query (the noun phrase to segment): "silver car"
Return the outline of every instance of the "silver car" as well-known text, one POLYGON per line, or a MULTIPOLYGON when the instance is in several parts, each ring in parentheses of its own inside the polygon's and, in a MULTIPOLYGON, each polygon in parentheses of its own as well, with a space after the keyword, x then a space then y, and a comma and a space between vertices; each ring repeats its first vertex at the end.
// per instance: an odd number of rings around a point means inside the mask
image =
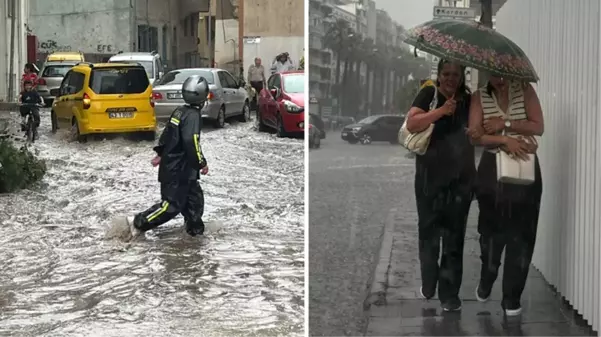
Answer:
POLYGON ((220 128, 224 126, 226 118, 237 116, 240 121, 245 122, 250 121, 250 116, 249 97, 244 82, 240 83, 226 70, 214 68, 189 68, 170 71, 161 78, 153 87, 153 96, 155 103, 155 114, 158 119, 166 119, 170 116, 174 109, 181 105, 185 104, 182 98, 181 90, 183 82, 189 77, 193 75, 199 75, 205 78, 208 82, 210 91, 207 102, 202 110, 202 117, 208 119, 212 120, 216 127, 220 128))
POLYGON ((36 89, 47 105, 51 106, 66 73, 79 62, 75 61, 63 61, 61 62, 46 62, 43 66, 38 80, 36 89))

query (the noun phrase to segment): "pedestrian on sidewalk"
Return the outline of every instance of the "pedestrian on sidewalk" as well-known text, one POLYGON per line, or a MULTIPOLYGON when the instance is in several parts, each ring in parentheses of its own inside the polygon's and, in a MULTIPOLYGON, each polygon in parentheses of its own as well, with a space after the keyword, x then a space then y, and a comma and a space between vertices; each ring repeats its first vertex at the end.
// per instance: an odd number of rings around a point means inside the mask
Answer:
POLYGON ((254 64, 249 67, 247 79, 251 86, 255 90, 255 94, 253 98, 253 108, 257 110, 257 105, 258 97, 262 89, 266 86, 265 71, 261 58, 255 57, 254 64))
POLYGON ((441 60, 438 64, 438 78, 434 86, 424 86, 417 95, 408 113, 407 130, 412 133, 423 131, 431 124, 435 124, 427 152, 416 157, 415 189, 418 217, 419 254, 422 280, 421 295, 428 300, 435 295, 438 285, 438 296, 444 311, 456 311, 461 309, 461 301, 458 296, 462 280, 463 264, 463 252, 467 218, 473 195, 473 189, 476 175, 474 148, 465 132, 468 125, 471 93, 465 82, 464 67, 447 60, 441 60), (442 240, 442 255, 439 262, 441 238, 442 240))
POLYGON ((530 84, 507 80, 501 77, 491 76, 488 84, 473 95, 470 111, 470 126, 469 131, 474 143, 488 147, 482 155, 478 170, 476 192, 479 208, 478 230, 480 234, 481 259, 482 263, 479 286, 475 289, 478 301, 486 301, 490 296, 493 285, 497 277, 503 251, 506 247, 502 289, 503 293, 502 306, 507 316, 515 316, 521 314, 521 296, 525 286, 535 245, 542 190, 542 182, 538 156, 534 158, 535 180, 532 185, 521 185, 498 182, 496 163, 496 153, 503 150, 517 158, 527 159, 527 154, 536 154, 537 148, 536 142, 527 141, 528 137, 541 136, 545 127, 540 102, 534 89, 530 84))

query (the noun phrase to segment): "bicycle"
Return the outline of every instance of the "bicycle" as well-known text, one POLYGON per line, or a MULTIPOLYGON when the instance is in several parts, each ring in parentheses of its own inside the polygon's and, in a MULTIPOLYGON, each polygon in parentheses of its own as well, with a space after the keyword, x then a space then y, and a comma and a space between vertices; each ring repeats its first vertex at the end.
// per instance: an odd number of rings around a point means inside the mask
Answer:
POLYGON ((28 107, 28 114, 26 124, 22 125, 22 129, 25 133, 26 140, 29 142, 34 143, 38 135, 37 131, 37 127, 34 119, 33 114, 34 109, 38 109, 38 113, 42 105, 38 103, 21 103, 18 107, 28 107))

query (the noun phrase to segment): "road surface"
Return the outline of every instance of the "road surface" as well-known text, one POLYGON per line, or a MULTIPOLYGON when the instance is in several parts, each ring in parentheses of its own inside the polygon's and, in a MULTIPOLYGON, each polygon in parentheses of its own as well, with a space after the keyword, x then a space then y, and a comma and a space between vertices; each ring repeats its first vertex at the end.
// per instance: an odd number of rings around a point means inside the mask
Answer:
POLYGON ((309 198, 310 205, 309 222, 309 246, 310 336, 321 336, 359 335, 363 333, 366 323, 363 305, 381 243, 381 236, 390 210, 400 202, 399 184, 413 174, 413 160, 404 157, 405 152, 401 146, 384 143, 374 143, 370 145, 351 145, 341 140, 338 132, 330 132, 322 142, 322 148, 310 151, 309 198))
POLYGON ((200 180, 206 197, 205 219, 220 219, 226 225, 222 231, 202 238, 190 238, 183 231, 181 217, 147 234, 144 240, 128 245, 103 240, 106 227, 113 216, 141 211, 160 199, 157 169, 151 167, 152 143, 122 139, 94 140, 84 144, 66 142, 64 134, 50 134, 49 112, 42 112, 41 138, 32 148, 50 167, 41 185, 31 190, 8 195, 0 195, 0 257, 3 266, 0 275, 0 336, 16 331, 25 336, 258 336, 267 335, 302 336, 304 332, 304 181, 304 147, 301 139, 277 139, 274 135, 253 131, 251 123, 227 125, 226 129, 214 130, 208 128, 201 136, 201 143, 210 167, 210 174, 200 180))

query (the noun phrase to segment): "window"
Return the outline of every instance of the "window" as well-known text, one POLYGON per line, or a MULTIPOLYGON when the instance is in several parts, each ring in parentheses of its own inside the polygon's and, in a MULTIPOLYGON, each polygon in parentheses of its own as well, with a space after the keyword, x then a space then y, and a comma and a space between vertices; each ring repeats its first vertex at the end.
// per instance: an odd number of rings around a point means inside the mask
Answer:
POLYGON ((140 94, 147 90, 149 83, 148 78, 144 70, 140 67, 108 67, 104 68, 94 68, 90 77, 90 86, 91 90, 98 94, 140 94))
POLYGON ((158 50, 158 31, 157 27, 146 25, 138 25, 138 51, 149 52, 154 50, 158 50))
POLYGON ((209 71, 201 70, 176 70, 168 73, 159 81, 157 85, 163 85, 170 84, 168 85, 179 84, 183 84, 185 80, 189 77, 193 75, 199 75, 205 78, 209 84, 215 84, 213 73, 209 71))
POLYGON ((223 72, 226 80, 228 84, 228 87, 234 89, 238 89, 239 87, 237 80, 228 72, 223 72))
POLYGON ((63 80, 60 87, 59 92, 60 95, 65 95, 67 94, 66 89, 69 84, 70 79, 73 73, 73 71, 68 71, 63 80))
POLYGON ((52 66, 45 67, 42 73, 42 77, 59 77, 64 78, 64 77, 67 73, 73 66, 74 65, 50 65, 52 66))
POLYGON ((271 89, 273 87, 275 80, 276 77, 279 77, 279 75, 275 74, 277 75, 273 75, 268 79, 267 83, 268 89, 271 89))
POLYGON ((231 80, 227 73, 223 71, 219 71, 218 73, 218 77, 222 87, 225 88, 233 88, 231 80))
POLYGON ((284 81, 283 86, 285 88, 282 90, 288 93, 304 93, 305 89, 304 84, 305 78, 304 74, 301 74, 297 75, 287 75, 283 77, 284 81))
POLYGON ((85 78, 85 74, 84 74, 74 71, 70 77, 69 82, 69 86, 73 87, 74 89, 74 93, 80 92, 84 87, 85 78))
POLYGON ((358 124, 371 124, 380 118, 380 116, 369 116, 359 121, 358 124))
POLYGON ((154 63, 153 61, 149 61, 129 60, 121 60, 117 61, 113 61, 113 63, 122 63, 135 64, 139 64, 143 66, 149 78, 155 78, 154 73, 154 63))
MULTIPOLYGON (((281 76, 275 76, 274 78, 273 87, 275 87, 279 89, 281 89, 281 76)), ((272 88, 271 86, 270 89, 272 88)))

